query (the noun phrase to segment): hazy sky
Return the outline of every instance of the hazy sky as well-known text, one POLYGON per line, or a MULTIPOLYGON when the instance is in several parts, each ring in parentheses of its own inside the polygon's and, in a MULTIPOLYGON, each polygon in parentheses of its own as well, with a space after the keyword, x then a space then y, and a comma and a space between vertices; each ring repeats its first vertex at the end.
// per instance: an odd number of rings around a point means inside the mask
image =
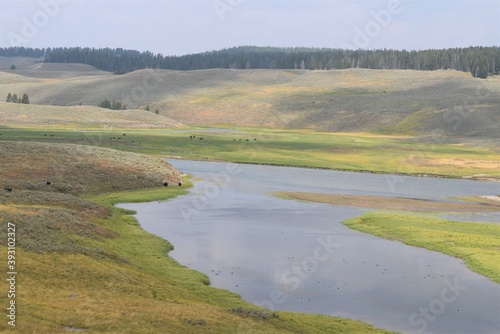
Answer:
POLYGON ((340 48, 364 48, 421 49, 478 46, 500 46, 500 0, 385 0, 349 1, 323 0, 101 0, 0 0, 0 46, 54 47, 59 46, 120 47, 170 55, 180 55, 242 45, 273 46, 298 46, 340 48))

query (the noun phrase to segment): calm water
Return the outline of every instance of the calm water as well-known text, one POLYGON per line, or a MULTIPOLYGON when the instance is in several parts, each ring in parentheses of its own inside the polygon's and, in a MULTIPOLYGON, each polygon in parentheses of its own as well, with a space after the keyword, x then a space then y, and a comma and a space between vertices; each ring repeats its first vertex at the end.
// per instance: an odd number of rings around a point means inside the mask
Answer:
MULTIPOLYGON (((137 218, 144 229, 170 241, 176 248, 169 254, 181 263, 209 275, 213 286, 228 289, 241 295, 245 300, 273 309, 328 314, 362 320, 387 329, 414 333, 500 333, 500 286, 468 270, 462 261, 442 254, 404 245, 350 230, 339 222, 359 215, 364 211, 356 208, 280 200, 268 194, 272 191, 304 191, 369 195, 376 195, 445 200, 450 196, 493 195, 500 193, 500 184, 475 181, 404 177, 280 167, 172 160, 175 167, 198 178, 189 195, 165 202, 119 205, 137 211, 137 218)), ((453 216, 458 219, 500 222, 500 214, 453 216)))

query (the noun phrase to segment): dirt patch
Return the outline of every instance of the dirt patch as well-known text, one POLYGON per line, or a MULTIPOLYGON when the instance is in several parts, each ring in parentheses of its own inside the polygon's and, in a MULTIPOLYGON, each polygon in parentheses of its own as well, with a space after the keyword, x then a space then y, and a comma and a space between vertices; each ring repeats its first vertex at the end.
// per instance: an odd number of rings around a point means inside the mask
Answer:
POLYGON ((500 211, 500 202, 484 203, 467 203, 445 202, 432 201, 406 198, 397 198, 377 196, 361 196, 334 194, 302 193, 304 192, 281 192, 275 194, 283 198, 308 201, 332 204, 335 205, 352 206, 365 208, 389 210, 404 211, 437 212, 496 212, 500 211))

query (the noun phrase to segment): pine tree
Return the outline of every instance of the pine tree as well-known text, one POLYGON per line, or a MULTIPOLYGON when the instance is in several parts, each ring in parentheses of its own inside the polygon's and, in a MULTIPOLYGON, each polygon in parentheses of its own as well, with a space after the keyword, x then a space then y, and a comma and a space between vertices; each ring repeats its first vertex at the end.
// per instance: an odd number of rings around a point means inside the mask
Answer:
POLYGON ((110 109, 111 107, 111 102, 109 100, 105 99, 101 101, 98 105, 98 106, 102 108, 106 108, 110 109))
POLYGON ((145 109, 146 111, 150 111, 150 109, 149 105, 146 105, 145 109))
POLYGON ((118 101, 114 100, 113 101, 111 107, 112 110, 122 110, 123 108, 122 103, 118 101))
POLYGON ((12 96, 10 92, 9 92, 7 96, 6 102, 12 102, 12 96))
POLYGON ((25 104, 29 104, 29 98, 27 94, 25 93, 24 93, 22 98, 21 103, 25 104))
POLYGON ((488 77, 488 65, 486 61, 485 60, 481 60, 478 66, 477 77, 480 78, 484 79, 488 77))
POLYGON ((12 102, 17 103, 19 102, 19 100, 17 96, 17 94, 13 94, 12 98, 12 102))

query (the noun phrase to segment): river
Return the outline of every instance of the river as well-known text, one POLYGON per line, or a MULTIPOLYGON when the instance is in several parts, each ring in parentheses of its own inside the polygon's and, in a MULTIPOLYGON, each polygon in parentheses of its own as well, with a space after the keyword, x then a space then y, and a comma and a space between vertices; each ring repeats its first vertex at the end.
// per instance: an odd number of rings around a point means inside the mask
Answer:
MULTIPOLYGON (((354 231, 341 224, 343 220, 360 215, 366 210, 350 207, 282 200, 268 194, 273 191, 300 191, 429 199, 447 201, 451 196, 500 195, 500 183, 434 178, 423 178, 256 165, 178 160, 170 160, 173 166, 194 176, 194 186, 188 195, 164 202, 118 205, 138 212, 136 216, 143 229, 170 241, 176 249, 169 254, 179 262, 208 275, 213 286, 230 290, 239 294, 247 301, 273 309, 325 314, 366 321, 378 327, 410 333, 498 333, 500 329, 500 286, 466 268, 461 260, 438 253, 354 231)), ((500 223, 500 213, 473 215, 453 215, 454 219, 500 223)))

